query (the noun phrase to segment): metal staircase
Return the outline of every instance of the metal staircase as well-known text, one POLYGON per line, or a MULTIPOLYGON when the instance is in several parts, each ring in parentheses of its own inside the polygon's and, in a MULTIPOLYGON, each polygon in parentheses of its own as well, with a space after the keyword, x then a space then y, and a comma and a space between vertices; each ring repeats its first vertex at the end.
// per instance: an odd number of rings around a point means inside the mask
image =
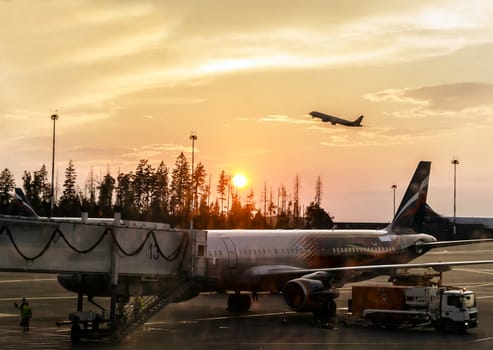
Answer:
POLYGON ((118 332, 120 336, 127 334, 141 327, 149 320, 169 304, 179 299, 183 296, 194 290, 195 282, 191 279, 173 279, 175 280, 170 280, 168 286, 158 295, 141 298, 141 301, 136 301, 135 298, 133 303, 129 303, 124 307, 123 318, 126 321, 118 327, 118 332))

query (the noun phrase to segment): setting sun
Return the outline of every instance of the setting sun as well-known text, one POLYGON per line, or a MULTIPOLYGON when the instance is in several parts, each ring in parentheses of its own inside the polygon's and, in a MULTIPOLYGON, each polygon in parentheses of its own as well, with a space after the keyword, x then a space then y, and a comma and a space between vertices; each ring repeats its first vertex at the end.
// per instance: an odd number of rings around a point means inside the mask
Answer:
POLYGON ((233 185, 237 188, 242 188, 247 184, 248 180, 246 176, 242 174, 237 174, 233 176, 232 181, 233 185))

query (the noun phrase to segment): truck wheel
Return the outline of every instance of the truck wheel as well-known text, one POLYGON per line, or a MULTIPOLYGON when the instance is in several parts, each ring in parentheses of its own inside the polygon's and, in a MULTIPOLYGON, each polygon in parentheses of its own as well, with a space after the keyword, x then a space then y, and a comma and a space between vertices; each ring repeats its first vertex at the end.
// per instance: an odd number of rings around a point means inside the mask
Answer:
POLYGON ((71 341, 75 343, 75 342, 79 342, 81 338, 81 330, 78 324, 76 323, 74 323, 71 328, 71 334, 70 332, 71 341))
POLYGON ((451 333, 452 329, 453 329, 452 324, 452 322, 448 319, 443 319, 436 327, 435 329, 440 332, 443 333, 451 333))

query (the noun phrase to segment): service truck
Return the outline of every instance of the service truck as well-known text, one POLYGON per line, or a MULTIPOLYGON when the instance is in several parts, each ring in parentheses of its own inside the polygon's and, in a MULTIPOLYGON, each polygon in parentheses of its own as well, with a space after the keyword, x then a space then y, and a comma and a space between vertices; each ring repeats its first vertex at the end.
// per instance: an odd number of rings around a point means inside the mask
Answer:
POLYGON ((478 323, 478 310, 474 292, 463 289, 433 285, 427 286, 390 285, 382 284, 380 285, 352 285, 352 298, 349 302, 348 325, 352 322, 364 321, 367 325, 389 327, 433 327, 438 331, 446 332, 461 331, 476 327, 478 323))

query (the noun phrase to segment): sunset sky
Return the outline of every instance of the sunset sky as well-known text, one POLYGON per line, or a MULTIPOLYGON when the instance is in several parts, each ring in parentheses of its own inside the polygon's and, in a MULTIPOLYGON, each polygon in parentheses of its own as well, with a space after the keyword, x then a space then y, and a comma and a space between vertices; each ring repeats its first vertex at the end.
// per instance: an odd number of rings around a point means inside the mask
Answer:
POLYGON ((493 216, 493 1, 386 1, 300 1, 209 0, 186 1, 34 1, 0 0, 0 128, 0 167, 12 170, 20 187, 24 170, 38 171, 44 163, 51 171, 52 125, 50 115, 56 111, 60 117, 56 125, 56 165, 60 187, 68 161, 73 160, 81 188, 92 169, 98 179, 109 173, 134 171, 140 159, 149 159, 155 167, 162 159, 171 169, 180 151, 191 161, 190 131, 196 132, 195 161, 203 163, 215 189, 221 171, 231 174, 242 171, 249 179, 245 193, 252 187, 259 207, 264 184, 275 192, 282 183, 292 194, 297 173, 301 180, 301 199, 304 206, 314 199, 316 178, 322 177, 322 205, 338 221, 390 221, 392 214, 392 184, 397 185, 396 195, 398 203, 419 160, 433 161, 428 201, 438 213, 453 215, 453 158, 457 157, 457 216, 493 216), (313 109, 351 120, 364 114, 363 128, 337 127, 311 118, 308 114, 313 109))

